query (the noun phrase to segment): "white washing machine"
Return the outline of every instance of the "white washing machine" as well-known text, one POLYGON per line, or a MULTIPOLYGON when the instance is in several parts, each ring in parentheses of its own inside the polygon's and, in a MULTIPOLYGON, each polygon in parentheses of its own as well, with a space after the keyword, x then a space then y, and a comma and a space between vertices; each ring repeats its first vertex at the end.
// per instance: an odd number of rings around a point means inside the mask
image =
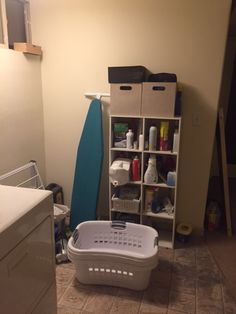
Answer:
POLYGON ((0 312, 6 314, 24 314, 28 313, 41 314, 53 314, 57 313, 55 270, 54 235, 53 220, 53 205, 52 196, 50 191, 6 186, 0 185, 0 312))

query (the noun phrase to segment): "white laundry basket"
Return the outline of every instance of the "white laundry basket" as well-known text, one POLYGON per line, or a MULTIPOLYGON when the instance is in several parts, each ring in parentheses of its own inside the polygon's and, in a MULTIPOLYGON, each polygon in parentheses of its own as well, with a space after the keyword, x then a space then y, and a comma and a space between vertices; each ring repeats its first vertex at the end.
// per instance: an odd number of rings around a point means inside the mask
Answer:
POLYGON ((131 223, 127 223, 119 221, 87 221, 78 225, 68 243, 68 257, 74 263, 76 270, 76 277, 81 283, 88 284, 94 284, 118 286, 136 290, 143 290, 148 286, 151 270, 157 266, 158 248, 158 234, 156 230, 147 226, 131 223))

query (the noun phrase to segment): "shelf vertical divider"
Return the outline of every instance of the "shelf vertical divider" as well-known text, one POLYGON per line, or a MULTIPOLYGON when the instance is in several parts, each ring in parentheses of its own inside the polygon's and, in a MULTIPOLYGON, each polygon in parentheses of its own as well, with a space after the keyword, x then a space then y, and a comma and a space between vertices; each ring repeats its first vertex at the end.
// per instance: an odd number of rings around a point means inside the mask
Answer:
POLYGON ((175 188, 174 205, 174 211, 175 209, 174 215, 172 231, 172 248, 174 249, 175 238, 176 220, 177 207, 178 187, 178 183, 179 175, 178 177, 179 161, 180 146, 181 136, 181 119, 178 119, 178 130, 179 136, 178 151, 176 157, 176 177, 175 188))
MULTIPOLYGON (((111 152, 113 137, 112 139, 113 134, 112 129, 112 118, 110 115, 109 120, 109 169, 110 167, 112 162, 111 157, 111 152)), ((108 178, 109 186, 109 220, 112 220, 112 195, 111 186, 110 177, 108 178)), ((109 170, 108 171, 109 173, 109 170)))
MULTIPOLYGON (((140 200, 141 198, 140 205, 140 223, 143 224, 143 217, 144 199, 143 183, 144 171, 144 155, 145 137, 145 118, 143 117, 141 117, 142 126, 143 142, 143 146, 141 150, 141 157, 140 164, 141 168, 140 175, 141 182, 140 187, 140 200)), ((140 146, 140 143, 139 144, 140 146)))

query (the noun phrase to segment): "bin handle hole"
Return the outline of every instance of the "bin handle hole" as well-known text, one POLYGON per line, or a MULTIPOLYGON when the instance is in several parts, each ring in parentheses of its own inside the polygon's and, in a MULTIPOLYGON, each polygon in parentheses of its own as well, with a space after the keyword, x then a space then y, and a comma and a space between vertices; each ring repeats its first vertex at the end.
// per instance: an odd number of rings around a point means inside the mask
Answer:
POLYGON ((153 86, 152 89, 154 91, 163 91, 167 88, 164 86, 153 86))
POLYGON ((132 90, 132 86, 128 86, 124 85, 126 86, 122 85, 124 86, 120 86, 120 90, 128 91, 127 90, 129 91, 132 90))

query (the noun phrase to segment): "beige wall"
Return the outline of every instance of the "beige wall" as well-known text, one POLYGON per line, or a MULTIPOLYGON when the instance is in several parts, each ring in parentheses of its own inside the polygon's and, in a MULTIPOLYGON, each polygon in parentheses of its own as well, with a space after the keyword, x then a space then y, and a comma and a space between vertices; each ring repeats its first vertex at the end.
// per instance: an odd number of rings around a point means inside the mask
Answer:
MULTIPOLYGON (((183 131, 179 180, 178 221, 191 222, 195 228, 202 228, 212 149, 222 67, 230 4, 230 0, 180 0, 176 1, 164 0, 119 0, 102 0, 98 1, 90 0, 31 0, 33 40, 42 45, 44 53, 42 65, 43 98, 45 118, 45 127, 47 180, 57 182, 64 187, 66 202, 70 202, 76 152, 89 103, 83 96, 85 92, 110 92, 107 77, 107 67, 114 65, 144 65, 154 72, 173 72, 177 74, 179 81, 184 84, 183 107, 183 131)), ((107 195, 108 185, 107 172, 104 172, 101 199, 101 206, 107 210, 108 206, 107 195)), ((104 122, 107 128, 109 104, 105 103, 104 122)))
POLYGON ((43 123, 42 90, 41 85, 41 68, 40 59, 35 56, 26 56, 19 52, 7 49, 0 49, 0 174, 7 172, 27 163, 32 159, 36 160, 39 167, 40 173, 44 178, 45 172, 44 140, 43 123))
POLYGON ((3 34, 2 19, 1 4, 0 5, 0 44, 3 44, 4 40, 3 34))

